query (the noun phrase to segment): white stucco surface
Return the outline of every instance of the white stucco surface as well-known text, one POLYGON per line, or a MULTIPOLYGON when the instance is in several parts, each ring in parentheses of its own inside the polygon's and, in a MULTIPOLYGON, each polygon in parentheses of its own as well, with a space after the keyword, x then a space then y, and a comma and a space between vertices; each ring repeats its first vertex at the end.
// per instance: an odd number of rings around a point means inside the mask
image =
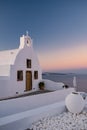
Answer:
POLYGON ((0 130, 11 130, 9 129, 16 130, 23 130, 29 128, 33 127, 32 126, 32 122, 33 123, 39 120, 44 117, 55 115, 57 113, 59 114, 65 111, 66 110, 65 107, 65 103, 63 102, 59 102, 57 103, 56 103, 44 106, 43 107, 35 108, 31 110, 29 110, 22 112, 11 115, 10 115, 0 118, 0 130))
POLYGON ((30 128, 32 123, 36 121, 42 119, 40 118, 48 116, 63 112, 65 109, 65 103, 62 101, 64 101, 66 96, 75 90, 72 88, 68 88, 70 89, 64 89, 48 93, 35 95, 31 96, 30 96, 14 99, 0 101, 0 130, 10 130, 8 129, 17 130, 23 130, 27 128, 30 128), (62 103, 59 103, 60 102, 62 103))
POLYGON ((10 65, 0 65, 0 80, 2 80, 1 77, 3 77, 3 80, 5 76, 8 76, 9 78, 10 74, 10 65))
POLYGON ((65 89, 52 92, 41 94, 30 96, 28 96, 20 98, 13 99, 0 101, 0 118, 6 116, 17 113, 33 109, 46 105, 52 104, 58 102, 65 100, 65 97, 69 94, 75 90, 72 88, 68 88, 70 89, 65 89))
POLYGON ((14 61, 19 51, 19 49, 14 49, 14 50, 0 51, 0 65, 9 65, 14 64, 14 61))
MULTIPOLYGON (((27 70, 29 72, 30 70, 31 74, 31 81, 28 82, 31 82, 31 91, 36 90, 38 90, 38 84, 39 82, 42 78, 42 73, 37 56, 33 48, 32 40, 31 40, 30 36, 26 35, 27 36, 22 35, 24 36, 20 37, 20 44, 18 49, 3 51, 0 52, 0 98, 3 98, 11 96, 15 96, 17 92, 19 94, 20 94, 25 92, 26 90, 26 83, 29 83, 25 81, 27 81, 26 74, 27 70), (17 77, 17 73, 18 71, 22 71, 23 73, 23 80, 19 81, 18 81, 17 77), (27 59, 30 59, 31 61, 31 66, 29 69, 26 64, 27 59), (34 77, 34 72, 37 71, 38 71, 38 77, 36 80, 34 77)), ((29 91, 28 89, 27 91, 29 91)))
POLYGON ((46 79, 41 80, 44 81, 45 85, 45 89, 50 90, 54 91, 52 90, 58 90, 63 89, 64 83, 60 82, 56 82, 46 79))

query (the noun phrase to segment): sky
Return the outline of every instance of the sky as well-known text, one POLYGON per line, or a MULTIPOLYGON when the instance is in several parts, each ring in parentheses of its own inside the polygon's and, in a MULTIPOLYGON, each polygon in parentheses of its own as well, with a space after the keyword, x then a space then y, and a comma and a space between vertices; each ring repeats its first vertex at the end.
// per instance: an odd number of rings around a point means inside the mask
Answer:
POLYGON ((33 40, 33 46, 37 53, 41 67, 44 72, 70 72, 87 73, 87 0, 35 0, 0 0, 0 50, 5 50, 18 48, 19 47, 20 37, 21 36, 26 34, 26 31, 28 31, 30 36, 33 40))

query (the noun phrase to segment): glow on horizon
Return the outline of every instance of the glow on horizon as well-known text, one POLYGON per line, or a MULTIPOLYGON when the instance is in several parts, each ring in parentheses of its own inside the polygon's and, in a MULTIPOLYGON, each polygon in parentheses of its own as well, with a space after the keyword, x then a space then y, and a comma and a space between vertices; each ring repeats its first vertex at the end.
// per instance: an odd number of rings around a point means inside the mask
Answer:
POLYGON ((50 51, 43 53, 40 54, 39 57, 40 64, 44 72, 45 71, 60 70, 76 69, 85 68, 87 68, 87 45, 85 45, 81 44, 81 45, 70 48, 65 49, 63 48, 59 50, 50 51))

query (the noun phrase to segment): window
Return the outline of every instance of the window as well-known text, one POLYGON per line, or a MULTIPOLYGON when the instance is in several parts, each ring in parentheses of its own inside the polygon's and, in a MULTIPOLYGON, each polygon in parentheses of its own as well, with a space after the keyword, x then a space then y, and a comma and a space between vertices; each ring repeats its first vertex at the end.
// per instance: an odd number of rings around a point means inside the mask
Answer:
POLYGON ((17 71, 17 81, 22 81, 23 79, 23 71, 21 70, 19 71, 17 71))
POLYGON ((38 71, 34 71, 34 79, 38 79, 38 71))
POLYGON ((27 67, 27 68, 31 68, 31 59, 27 59, 26 63, 27 67))

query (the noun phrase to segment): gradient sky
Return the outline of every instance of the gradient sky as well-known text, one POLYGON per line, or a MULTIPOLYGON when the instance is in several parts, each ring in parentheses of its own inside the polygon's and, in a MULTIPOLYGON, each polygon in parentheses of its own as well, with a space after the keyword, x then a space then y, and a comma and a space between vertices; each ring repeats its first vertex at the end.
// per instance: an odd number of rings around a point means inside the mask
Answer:
POLYGON ((4 50, 9 49, 18 48, 19 44, 19 38, 24 34, 26 34, 27 29, 29 33, 29 34, 33 40, 33 44, 35 49, 37 52, 39 60, 41 66, 43 71, 67 72, 83 72, 87 73, 87 0, 0 0, 0 50, 4 50))

